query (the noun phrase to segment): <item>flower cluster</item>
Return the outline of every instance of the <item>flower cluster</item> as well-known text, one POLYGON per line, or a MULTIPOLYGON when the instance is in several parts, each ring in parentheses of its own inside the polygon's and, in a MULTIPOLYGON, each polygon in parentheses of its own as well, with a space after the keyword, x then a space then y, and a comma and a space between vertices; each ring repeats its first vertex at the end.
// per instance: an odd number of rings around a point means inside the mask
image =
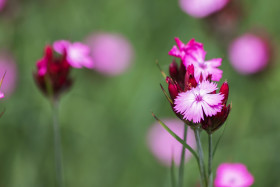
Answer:
POLYGON ((221 58, 217 58, 209 60, 205 60, 206 52, 204 49, 203 44, 196 42, 193 38, 186 45, 177 38, 175 38, 177 45, 170 50, 169 55, 179 58, 181 63, 179 68, 174 59, 170 65, 169 70, 170 76, 165 77, 168 84, 168 88, 170 96, 170 100, 173 110, 179 118, 187 122, 197 123, 201 123, 204 129, 211 133, 219 128, 225 121, 230 111, 231 105, 226 106, 229 90, 228 83, 224 82, 218 94, 216 92, 217 88, 217 84, 211 81, 219 81, 222 76, 222 70, 218 69, 221 64, 222 60, 221 58))
POLYGON ((62 40, 54 43, 53 47, 48 45, 45 49, 44 57, 37 62, 37 70, 34 74, 34 78, 38 86, 47 97, 55 98, 55 99, 59 97, 62 92, 70 88, 72 81, 69 75, 72 67, 77 68, 85 67, 92 68, 94 64, 92 60, 89 56, 89 48, 85 45, 81 43, 77 42, 72 44, 68 41, 62 40), (59 55, 54 54, 55 50, 59 55))

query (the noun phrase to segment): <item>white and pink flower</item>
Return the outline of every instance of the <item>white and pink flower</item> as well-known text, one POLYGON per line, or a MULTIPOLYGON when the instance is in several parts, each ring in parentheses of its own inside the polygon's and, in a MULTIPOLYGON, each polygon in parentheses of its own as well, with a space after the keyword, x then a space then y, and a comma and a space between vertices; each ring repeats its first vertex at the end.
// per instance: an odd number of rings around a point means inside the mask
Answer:
POLYGON ((221 93, 216 94, 212 93, 217 90, 217 84, 212 82, 207 81, 203 81, 196 87, 189 90, 188 91, 179 93, 177 97, 175 98, 174 102, 175 106, 174 107, 175 111, 181 114, 185 120, 193 121, 194 123, 198 123, 202 121, 204 118, 204 114, 207 118, 208 116, 210 117, 215 115, 222 110, 222 101, 224 97, 221 93))

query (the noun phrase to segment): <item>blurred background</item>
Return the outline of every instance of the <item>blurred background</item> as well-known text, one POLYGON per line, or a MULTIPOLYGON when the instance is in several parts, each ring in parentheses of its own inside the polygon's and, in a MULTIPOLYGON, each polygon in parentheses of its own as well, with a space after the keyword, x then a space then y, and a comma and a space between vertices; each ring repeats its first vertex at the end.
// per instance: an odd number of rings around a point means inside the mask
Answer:
MULTIPOLYGON (((157 59, 166 73, 173 58, 167 52, 175 45, 174 37, 178 37, 185 43, 192 38, 204 43, 207 54, 206 59, 222 57, 223 61, 221 68, 224 71, 222 81, 228 80, 230 87, 229 99, 233 106, 224 135, 214 159, 214 169, 222 162, 240 162, 246 164, 250 172, 255 176, 255 187, 272 186, 280 186, 279 176, 280 168, 279 149, 280 135, 279 112, 280 72, 278 52, 278 46, 280 42, 280 27, 278 18, 280 9, 280 2, 271 0, 237 1, 230 2, 223 14, 216 13, 199 18, 189 14, 181 8, 178 1, 126 0, 47 0, 6 0, 0 13, 0 57, 1 77, 6 69, 7 73, 2 90, 7 94, 1 101, 0 109, 6 111, 0 120, 0 187, 46 187, 55 186, 55 173, 51 108, 49 102, 36 87, 32 75, 36 68, 35 64, 43 55, 44 46, 60 39, 86 42, 87 38, 96 33, 107 33, 120 35, 128 44, 130 53, 126 59, 128 66, 114 74, 106 73, 101 71, 84 69, 71 71, 71 77, 75 80, 71 90, 62 96, 60 104, 60 123, 62 140, 65 181, 67 187, 170 187, 170 169, 159 162, 149 149, 147 141, 147 133, 154 121, 151 111, 161 118, 176 118, 158 85, 165 82, 155 63, 157 59), (232 41, 246 33, 253 33, 261 37, 268 48, 269 61, 261 62, 265 64, 254 72, 238 71, 230 62, 229 47, 232 41)), ((199 172, 195 161, 192 157, 186 164, 185 186, 195 186, 199 178, 199 172)), ((218 140, 221 129, 214 135, 214 140, 218 140)), ((206 144, 207 136, 204 132, 202 137, 206 144)), ((249 53, 251 57, 260 53, 256 49, 256 53, 249 53)), ((117 54, 124 52, 120 50, 117 54)))

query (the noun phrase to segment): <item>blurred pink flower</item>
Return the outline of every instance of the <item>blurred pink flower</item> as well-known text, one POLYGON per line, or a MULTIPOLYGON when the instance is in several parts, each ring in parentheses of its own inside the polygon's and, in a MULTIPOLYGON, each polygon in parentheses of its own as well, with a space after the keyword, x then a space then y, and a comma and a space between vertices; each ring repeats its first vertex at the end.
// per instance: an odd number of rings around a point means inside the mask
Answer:
MULTIPOLYGON (((12 56, 5 52, 4 52, 0 54, 0 75, 1 79, 2 77, 6 71, 6 74, 2 83, 1 88, 0 90, 8 96, 12 94, 14 91, 16 87, 18 74, 17 70, 17 66, 12 56)), ((1 96, 5 96, 1 94, 0 94, 1 96)))
POLYGON ((188 91, 179 93, 179 95, 175 98, 174 107, 175 111, 183 115, 183 119, 197 123, 204 119, 204 115, 210 117, 215 115, 222 110, 222 101, 224 97, 223 95, 219 93, 217 94, 213 94, 214 91, 217 90, 217 84, 212 82, 207 81, 203 81, 196 87, 188 91))
POLYGON ((220 165, 219 166, 217 170, 216 177, 214 183, 215 187, 247 187, 251 186, 254 182, 254 178, 251 173, 247 170, 247 168, 244 164, 238 163, 224 163, 220 165))
POLYGON ((260 37, 256 35, 248 33, 239 37, 232 42, 229 48, 229 58, 232 65, 239 73, 246 74, 253 74, 259 72, 265 68, 268 64, 270 57, 269 48, 266 41, 260 37))
MULTIPOLYGON (((157 122, 156 123, 152 125, 148 132, 148 145, 151 151, 154 155, 163 165, 167 166, 171 166, 172 158, 174 159, 174 162, 177 167, 180 163, 181 154, 182 150, 182 144, 180 143, 173 137, 157 122)), ((164 119, 163 122, 174 132, 181 138, 183 138, 184 130, 184 124, 181 120, 177 119, 164 119)), ((195 139, 193 131, 189 128, 187 132, 187 141, 186 141, 194 150, 196 147, 195 139)), ((186 162, 190 159, 192 155, 191 154, 188 150, 186 150, 185 159, 186 162)))
POLYGON ((122 36, 118 34, 102 33, 98 33, 90 36, 86 39, 86 43, 91 47, 92 56, 94 60, 95 64, 95 70, 99 71, 101 73, 108 75, 118 75, 122 73, 126 70, 127 70, 131 63, 133 56, 133 49, 129 41, 122 36))
POLYGON ((7 0, 0 0, 0 11, 3 10, 4 6, 5 8, 6 1, 7 0))
POLYGON ((198 18, 203 18, 208 16, 213 13, 214 13, 222 9, 230 1, 228 0, 179 0, 179 4, 182 10, 191 16, 198 18))
POLYGON ((94 67, 94 63, 91 57, 90 56, 90 48, 86 45, 82 43, 78 42, 71 43, 68 41, 64 40, 61 40, 54 42, 53 47, 56 52, 60 54, 63 54, 66 49, 67 56, 67 60, 72 67, 76 68, 80 68, 84 67, 88 68, 92 68, 94 67))

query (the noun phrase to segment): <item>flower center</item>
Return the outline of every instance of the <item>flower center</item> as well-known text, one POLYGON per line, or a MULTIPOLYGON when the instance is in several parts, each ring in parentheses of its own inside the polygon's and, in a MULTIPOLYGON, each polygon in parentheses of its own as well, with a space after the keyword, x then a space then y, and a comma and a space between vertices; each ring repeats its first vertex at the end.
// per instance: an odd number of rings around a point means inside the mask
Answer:
POLYGON ((198 63, 200 68, 202 69, 206 69, 206 64, 204 62, 200 62, 198 63))
POLYGON ((202 96, 198 94, 199 95, 196 95, 195 99, 197 102, 202 101, 202 96))

